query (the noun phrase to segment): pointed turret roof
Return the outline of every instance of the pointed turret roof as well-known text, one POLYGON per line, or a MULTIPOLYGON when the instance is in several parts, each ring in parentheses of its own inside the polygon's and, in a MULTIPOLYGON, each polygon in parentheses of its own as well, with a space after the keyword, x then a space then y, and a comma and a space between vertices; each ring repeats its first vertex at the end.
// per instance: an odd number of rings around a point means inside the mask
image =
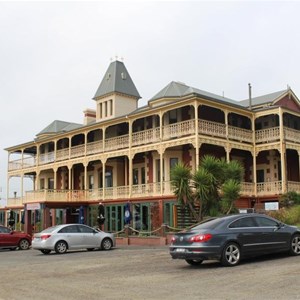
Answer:
POLYGON ((116 60, 110 64, 103 78, 93 99, 96 99, 115 92, 123 94, 137 98, 141 98, 128 72, 123 62, 116 60))

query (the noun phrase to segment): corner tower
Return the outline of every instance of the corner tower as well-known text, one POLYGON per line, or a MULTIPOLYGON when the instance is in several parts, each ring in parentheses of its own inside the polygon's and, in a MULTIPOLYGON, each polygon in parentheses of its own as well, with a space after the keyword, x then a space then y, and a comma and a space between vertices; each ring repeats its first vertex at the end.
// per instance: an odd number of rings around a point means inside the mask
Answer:
POLYGON ((104 120, 110 119, 128 114, 137 109, 138 105, 138 100, 141 98, 125 66, 123 62, 116 60, 110 64, 100 84, 94 97, 93 98, 96 102, 96 122, 104 120))

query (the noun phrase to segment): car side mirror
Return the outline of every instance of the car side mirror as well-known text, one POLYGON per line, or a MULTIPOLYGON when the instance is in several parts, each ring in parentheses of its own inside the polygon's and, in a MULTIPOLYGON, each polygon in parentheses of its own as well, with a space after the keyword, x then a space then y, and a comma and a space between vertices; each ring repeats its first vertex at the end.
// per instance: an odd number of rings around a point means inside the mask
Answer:
POLYGON ((284 224, 281 222, 279 223, 277 223, 277 225, 275 229, 273 230, 276 231, 282 228, 283 226, 284 228, 284 224))

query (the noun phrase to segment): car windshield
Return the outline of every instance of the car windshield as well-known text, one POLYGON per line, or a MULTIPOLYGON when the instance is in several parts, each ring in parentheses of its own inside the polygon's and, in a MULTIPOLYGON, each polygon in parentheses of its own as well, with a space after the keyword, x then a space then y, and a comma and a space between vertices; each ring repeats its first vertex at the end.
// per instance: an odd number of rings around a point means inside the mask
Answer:
POLYGON ((211 218, 209 219, 204 221, 197 225, 192 228, 191 229, 191 230, 208 229, 214 229, 225 220, 218 218, 211 218))

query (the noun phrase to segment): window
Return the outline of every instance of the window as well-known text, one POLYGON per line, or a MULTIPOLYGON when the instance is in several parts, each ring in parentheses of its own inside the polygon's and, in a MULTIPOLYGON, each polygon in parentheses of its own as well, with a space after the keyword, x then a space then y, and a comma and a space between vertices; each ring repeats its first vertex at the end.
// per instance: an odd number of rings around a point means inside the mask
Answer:
POLYGON ((67 226, 63 228, 58 232, 60 233, 78 233, 78 230, 77 225, 69 225, 71 226, 67 226))
POLYGON ((257 170, 257 182, 259 183, 260 182, 264 182, 265 181, 264 178, 264 170, 257 170))
POLYGON ((110 114, 112 117, 113 113, 113 100, 109 100, 110 110, 110 114))
POLYGON ((160 161, 158 158, 156 161, 156 182, 160 182, 160 161))
POLYGON ((150 208, 149 204, 145 204, 137 203, 133 205, 133 212, 132 214, 133 218, 132 220, 134 229, 140 231, 146 231, 150 230, 151 226, 150 225, 150 208))
POLYGON ((172 169, 173 168, 178 164, 178 158, 170 158, 170 172, 172 169))
POLYGON ((79 230, 79 232, 84 233, 94 233, 95 231, 91 228, 81 225, 77 225, 79 230))
POLYGON ((115 205, 109 206, 111 205, 106 205, 105 208, 106 226, 106 230, 109 231, 121 231, 124 227, 125 222, 124 219, 125 214, 124 209, 124 205, 115 205))
POLYGON ((106 187, 113 187, 113 175, 111 170, 107 171, 105 173, 105 181, 106 187))
POLYGON ((255 222, 253 217, 245 217, 240 219, 239 219, 235 221, 229 225, 229 228, 238 228, 253 227, 257 227, 257 226, 255 222))
POLYGON ((100 103, 99 106, 99 110, 100 118, 103 118, 103 112, 102 103, 100 103))
POLYGON ((173 124, 177 122, 177 110, 173 110, 169 112, 169 124, 173 124))
POLYGON ((89 175, 89 182, 88 186, 89 184, 89 189, 93 189, 94 187, 94 176, 93 175, 89 175))
POLYGON ((104 103, 105 117, 109 116, 108 115, 108 108, 107 105, 108 107, 107 103, 108 105, 107 101, 105 102, 104 103))
POLYGON ((141 170, 141 183, 144 184, 146 183, 146 178, 145 167, 142 167, 141 170))
POLYGON ((44 178, 41 178, 40 181, 40 189, 45 189, 45 182, 44 178))
POLYGON ((10 230, 7 228, 0 226, 0 233, 10 233, 10 230))
POLYGON ((137 169, 133 169, 133 184, 136 185, 138 184, 138 177, 139 173, 138 175, 138 169, 136 168, 137 169))
POLYGON ((279 224, 273 220, 267 218, 261 217, 256 217, 255 219, 259 226, 262 227, 275 227, 279 224))
POLYGON ((171 202, 166 202, 168 203, 164 203, 164 223, 167 224, 172 227, 174 226, 173 214, 174 206, 177 203, 171 202))
POLYGON ((52 178, 48 178, 48 189, 54 189, 54 179, 52 178))

